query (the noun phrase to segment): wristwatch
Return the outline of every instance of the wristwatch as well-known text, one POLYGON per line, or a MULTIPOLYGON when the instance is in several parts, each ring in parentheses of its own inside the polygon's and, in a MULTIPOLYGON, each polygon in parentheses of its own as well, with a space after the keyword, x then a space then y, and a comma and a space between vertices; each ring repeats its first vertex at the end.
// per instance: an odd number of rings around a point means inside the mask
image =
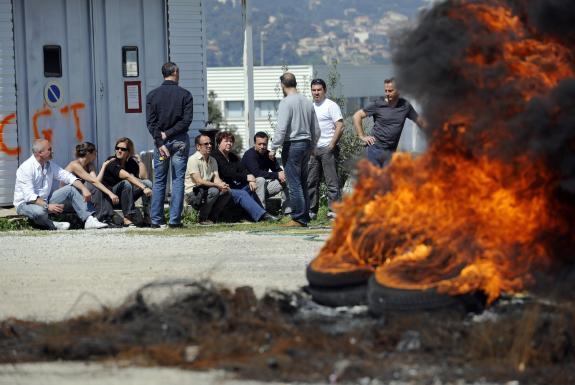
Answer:
POLYGON ((46 202, 44 202, 43 207, 44 209, 48 210, 48 203, 46 202))

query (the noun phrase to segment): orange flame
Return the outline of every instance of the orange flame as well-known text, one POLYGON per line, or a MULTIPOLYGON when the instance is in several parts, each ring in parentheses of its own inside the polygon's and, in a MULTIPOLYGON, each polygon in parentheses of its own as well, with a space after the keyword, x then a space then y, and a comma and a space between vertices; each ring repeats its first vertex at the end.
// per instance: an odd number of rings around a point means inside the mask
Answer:
MULTIPOLYGON (((409 289, 437 288, 440 292, 456 295, 483 290, 491 303, 503 292, 513 293, 523 289, 531 282, 533 268, 547 266, 552 262, 545 235, 551 233, 567 233, 567 225, 550 215, 555 209, 552 197, 557 182, 554 175, 532 156, 526 155, 506 161, 488 157, 489 151, 467 151, 462 139, 474 122, 474 116, 450 116, 426 153, 417 159, 405 154, 395 154, 390 165, 382 170, 363 160, 357 165, 360 173, 355 191, 336 206, 337 216, 332 235, 313 262, 311 267, 328 272, 336 272, 363 269, 373 270, 378 281, 388 286, 409 289)), ((575 76, 569 50, 558 42, 534 38, 508 7, 482 4, 462 4, 460 10, 471 13, 490 32, 502 36, 496 50, 483 51, 479 45, 471 49, 463 60, 462 75, 483 91, 508 85, 517 91, 518 99, 509 114, 520 113, 525 102, 538 95, 546 94, 563 79, 575 76), (494 69, 502 70, 500 78, 493 80, 482 74, 494 69)), ((489 149, 500 139, 511 135, 506 128, 505 117, 494 117, 492 128, 472 144, 474 148, 489 149)), ((467 22, 462 11, 450 16, 467 22)))

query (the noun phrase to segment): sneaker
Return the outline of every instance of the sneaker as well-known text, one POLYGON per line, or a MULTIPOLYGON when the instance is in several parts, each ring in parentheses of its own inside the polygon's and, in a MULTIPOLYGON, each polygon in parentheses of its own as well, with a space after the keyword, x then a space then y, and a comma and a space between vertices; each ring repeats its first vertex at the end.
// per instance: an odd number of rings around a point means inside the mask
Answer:
POLYGON ((307 227, 307 224, 299 222, 294 220, 290 220, 290 221, 282 225, 282 227, 307 227))
POLYGON ((335 219, 336 217, 336 213, 332 211, 328 211, 327 216, 328 219, 335 219))
POLYGON ((276 222, 279 221, 279 218, 270 214, 266 212, 260 219, 260 221, 276 222))
POLYGON ((167 228, 167 225, 165 224, 156 224, 152 223, 150 226, 150 228, 155 229, 163 229, 167 228))
POLYGON ((85 222, 84 228, 87 229, 98 229, 108 227, 107 223, 100 222, 97 218, 93 216, 89 216, 85 222))
POLYGON ((53 223, 56 228, 56 230, 62 230, 60 231, 67 230, 70 228, 70 223, 68 222, 59 222, 53 221, 53 223))
POLYGON ((313 220, 317 218, 317 213, 311 212, 309 212, 309 216, 310 220, 313 220))
POLYGON ((183 228, 184 226, 184 225, 180 223, 178 224, 168 224, 168 227, 171 228, 183 228))
POLYGON ((213 225, 214 223, 214 222, 208 219, 209 220, 200 221, 199 224, 204 226, 213 225))

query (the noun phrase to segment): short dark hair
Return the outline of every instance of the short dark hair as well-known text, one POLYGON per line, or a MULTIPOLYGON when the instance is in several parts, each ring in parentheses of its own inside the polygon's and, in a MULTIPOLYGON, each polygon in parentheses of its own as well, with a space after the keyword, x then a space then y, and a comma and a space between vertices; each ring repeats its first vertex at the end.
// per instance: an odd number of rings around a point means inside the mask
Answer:
POLYGON ((216 136, 216 141, 217 145, 219 145, 223 139, 231 139, 232 142, 235 143, 235 139, 234 134, 228 131, 220 131, 222 132, 218 132, 216 136))
POLYGON ((172 75, 176 72, 178 71, 178 67, 175 63, 171 62, 166 62, 162 67, 162 74, 164 78, 168 77, 172 75))
POLYGON ((253 138, 254 142, 256 141, 256 138, 264 138, 269 140, 269 136, 266 132, 260 131, 256 133, 255 134, 253 138))
POLYGON ((324 91, 327 90, 327 86, 324 80, 320 78, 316 78, 311 81, 311 83, 310 87, 314 85, 318 85, 318 84, 322 86, 324 91))
POLYGON ((209 139, 209 136, 205 134, 200 134, 195 137, 195 145, 197 145, 201 144, 200 141, 202 136, 208 137, 209 139))
POLYGON ((392 78, 388 78, 384 80, 384 84, 394 83, 395 85, 395 80, 392 76, 392 78))
POLYGON ((296 79, 294 74, 289 72, 285 72, 284 74, 280 76, 280 80, 282 84, 286 87, 291 88, 296 88, 297 84, 296 79))

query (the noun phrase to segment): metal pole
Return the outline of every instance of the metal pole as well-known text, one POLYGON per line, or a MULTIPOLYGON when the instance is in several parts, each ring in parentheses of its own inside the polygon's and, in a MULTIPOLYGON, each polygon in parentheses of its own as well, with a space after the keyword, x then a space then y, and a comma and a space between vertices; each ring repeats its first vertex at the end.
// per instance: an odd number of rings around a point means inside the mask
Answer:
POLYGON ((252 145, 251 141, 255 132, 254 115, 254 96, 253 73, 253 55, 252 36, 251 13, 248 4, 248 0, 242 0, 242 5, 244 32, 244 45, 243 60, 245 88, 244 95, 245 138, 246 148, 250 147, 252 145))
POLYGON ((260 66, 264 66, 264 31, 260 31, 260 66))

